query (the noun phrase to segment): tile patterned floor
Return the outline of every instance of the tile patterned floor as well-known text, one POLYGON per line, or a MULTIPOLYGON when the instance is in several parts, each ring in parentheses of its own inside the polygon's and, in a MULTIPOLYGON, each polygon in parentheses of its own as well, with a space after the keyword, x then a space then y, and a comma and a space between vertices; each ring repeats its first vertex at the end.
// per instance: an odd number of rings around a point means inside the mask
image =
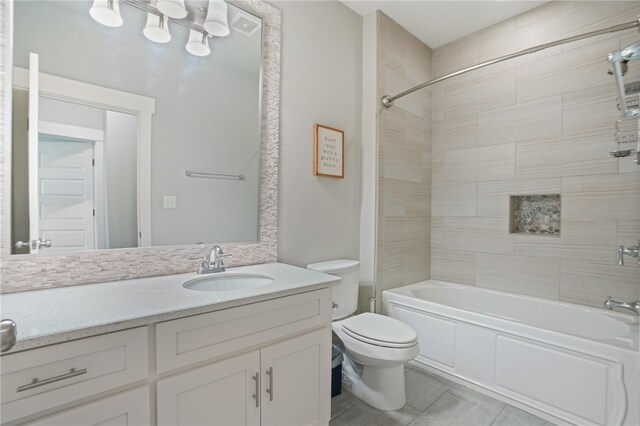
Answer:
POLYGON ((344 390, 338 397, 332 399, 332 418, 329 426, 363 425, 372 426, 420 426, 424 425, 473 426, 553 426, 549 422, 514 407, 438 376, 409 367, 405 371, 407 404, 398 411, 380 411, 366 404, 344 390))

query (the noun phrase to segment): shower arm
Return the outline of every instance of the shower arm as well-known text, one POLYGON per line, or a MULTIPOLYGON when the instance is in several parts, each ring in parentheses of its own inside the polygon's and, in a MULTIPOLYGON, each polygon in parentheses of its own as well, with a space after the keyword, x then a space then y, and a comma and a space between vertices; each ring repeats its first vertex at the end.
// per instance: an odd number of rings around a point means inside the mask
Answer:
POLYGON ((453 72, 426 82, 404 91, 394 96, 384 95, 381 100, 383 106, 389 108, 393 105, 394 101, 416 91, 460 75, 498 63, 553 47, 576 41, 601 35, 640 27, 640 17, 634 21, 628 22, 566 38, 539 45, 493 59, 453 72))

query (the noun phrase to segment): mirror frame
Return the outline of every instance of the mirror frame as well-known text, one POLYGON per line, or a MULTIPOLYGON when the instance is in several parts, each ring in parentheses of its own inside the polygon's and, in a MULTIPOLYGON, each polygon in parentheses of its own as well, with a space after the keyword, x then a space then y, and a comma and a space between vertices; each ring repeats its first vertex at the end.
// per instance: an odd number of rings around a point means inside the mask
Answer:
MULTIPOLYGON (((42 256, 26 254, 11 255, 10 244, 11 204, 11 135, 13 45, 13 4, 15 0, 0 2, 0 78, 4 84, 0 97, 0 204, 0 293, 7 293, 75 285, 182 273, 195 271, 198 262, 193 259, 208 255, 211 246, 190 245, 99 250, 42 256)), ((281 28, 281 11, 262 0, 226 0, 231 4, 262 18, 261 114, 261 133, 259 238, 258 242, 220 243, 225 252, 233 255, 226 264, 230 267, 273 262, 277 260, 278 182, 281 28)))

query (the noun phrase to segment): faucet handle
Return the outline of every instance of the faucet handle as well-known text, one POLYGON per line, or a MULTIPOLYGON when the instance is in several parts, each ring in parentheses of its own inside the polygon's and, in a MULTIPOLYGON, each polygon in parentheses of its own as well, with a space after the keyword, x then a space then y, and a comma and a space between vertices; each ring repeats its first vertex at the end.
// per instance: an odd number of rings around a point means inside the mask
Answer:
POLYGON ((617 262, 618 266, 624 266, 624 256, 625 248, 623 245, 619 245, 617 250, 618 256, 617 262))
POLYGON ((604 303, 604 307, 607 309, 612 310, 612 305, 613 301, 611 296, 608 296, 607 300, 604 303))
POLYGON ((218 263, 219 262, 218 266, 219 268, 223 268, 225 267, 224 262, 224 258, 229 257, 233 257, 233 255, 231 254, 224 254, 222 253, 217 256, 218 263))
POLYGON ((193 257, 188 259, 191 260, 198 260, 198 263, 197 274, 201 274, 206 268, 207 266, 206 257, 202 256, 198 256, 200 257, 193 257))

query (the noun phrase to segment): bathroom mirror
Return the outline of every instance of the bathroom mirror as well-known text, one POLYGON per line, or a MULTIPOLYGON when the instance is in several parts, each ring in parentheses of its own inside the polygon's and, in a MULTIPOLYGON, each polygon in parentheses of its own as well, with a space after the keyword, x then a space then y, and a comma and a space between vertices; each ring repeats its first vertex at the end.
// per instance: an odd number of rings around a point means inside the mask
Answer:
MULTIPOLYGON (((13 75, 13 16, 15 1, 0 1, 0 75, 3 81, 0 103, 0 162, 0 227, 3 236, 0 249, 0 292, 5 293, 91 283, 191 272, 196 270, 199 257, 208 255, 211 246, 189 242, 185 245, 158 246, 103 250, 88 250, 58 253, 47 255, 11 254, 11 219, 13 183, 10 173, 12 160, 11 152, 12 140, 12 88, 18 77, 13 75)), ((260 123, 258 240, 218 242, 230 257, 225 259, 225 265, 229 267, 277 261, 278 237, 278 153, 280 113, 280 65, 281 11, 262 0, 228 0, 226 4, 236 6, 261 19, 262 42, 260 80, 260 123)), ((219 106, 227 107, 236 101, 235 97, 224 99, 217 98, 208 100, 211 111, 195 111, 187 105, 179 105, 193 114, 204 114, 207 120, 213 120, 212 113, 219 106)), ((129 97, 130 108, 144 111, 137 114, 141 120, 149 120, 151 113, 147 112, 153 106, 137 97, 129 97)), ((141 169, 138 163, 136 174, 149 176, 150 185, 154 177, 149 167, 141 169)), ((149 208, 154 195, 149 191, 138 209, 149 208)), ((184 87, 181 80, 169 82, 174 86, 176 96, 182 95, 184 87)), ((185 35, 180 39, 177 31, 172 33, 174 42, 181 40, 179 49, 184 49, 185 35)), ((201 230, 203 235, 207 228, 216 224, 212 215, 201 230)), ((125 0, 120 0, 123 19, 128 15, 125 0)), ((138 152, 146 150, 152 153, 152 146, 138 146, 138 152)), ((182 77, 187 80, 190 68, 182 68, 182 77)), ((94 98, 101 93, 87 92, 85 97, 94 98)), ((208 44, 215 53, 215 39, 211 39, 208 44)), ((66 100, 59 92, 64 92, 67 86, 63 85, 56 95, 66 100)), ((42 80, 41 89, 45 89, 47 78, 42 80)), ((221 206, 231 200, 217 200, 221 206)), ((160 105, 156 102, 155 107, 157 116, 160 105)), ((180 198, 176 198, 176 207, 180 206, 180 198)), ((174 143, 185 143, 182 138, 174 143)), ((196 242, 208 240, 200 237, 196 242)), ((201 183, 213 181, 202 179, 201 183)), ((186 0, 187 6, 194 3, 186 0)))
POLYGON ((185 0, 185 18, 172 18, 159 14, 156 3, 145 0, 45 0, 13 2, 13 57, 11 254, 50 254, 121 248, 258 241, 260 214, 262 19, 236 5, 217 0, 185 0), (218 10, 216 16, 208 9, 224 5, 228 36, 204 36, 205 20, 225 24, 218 10), (114 4, 123 24, 114 28, 98 22, 102 13, 114 13, 114 4))

